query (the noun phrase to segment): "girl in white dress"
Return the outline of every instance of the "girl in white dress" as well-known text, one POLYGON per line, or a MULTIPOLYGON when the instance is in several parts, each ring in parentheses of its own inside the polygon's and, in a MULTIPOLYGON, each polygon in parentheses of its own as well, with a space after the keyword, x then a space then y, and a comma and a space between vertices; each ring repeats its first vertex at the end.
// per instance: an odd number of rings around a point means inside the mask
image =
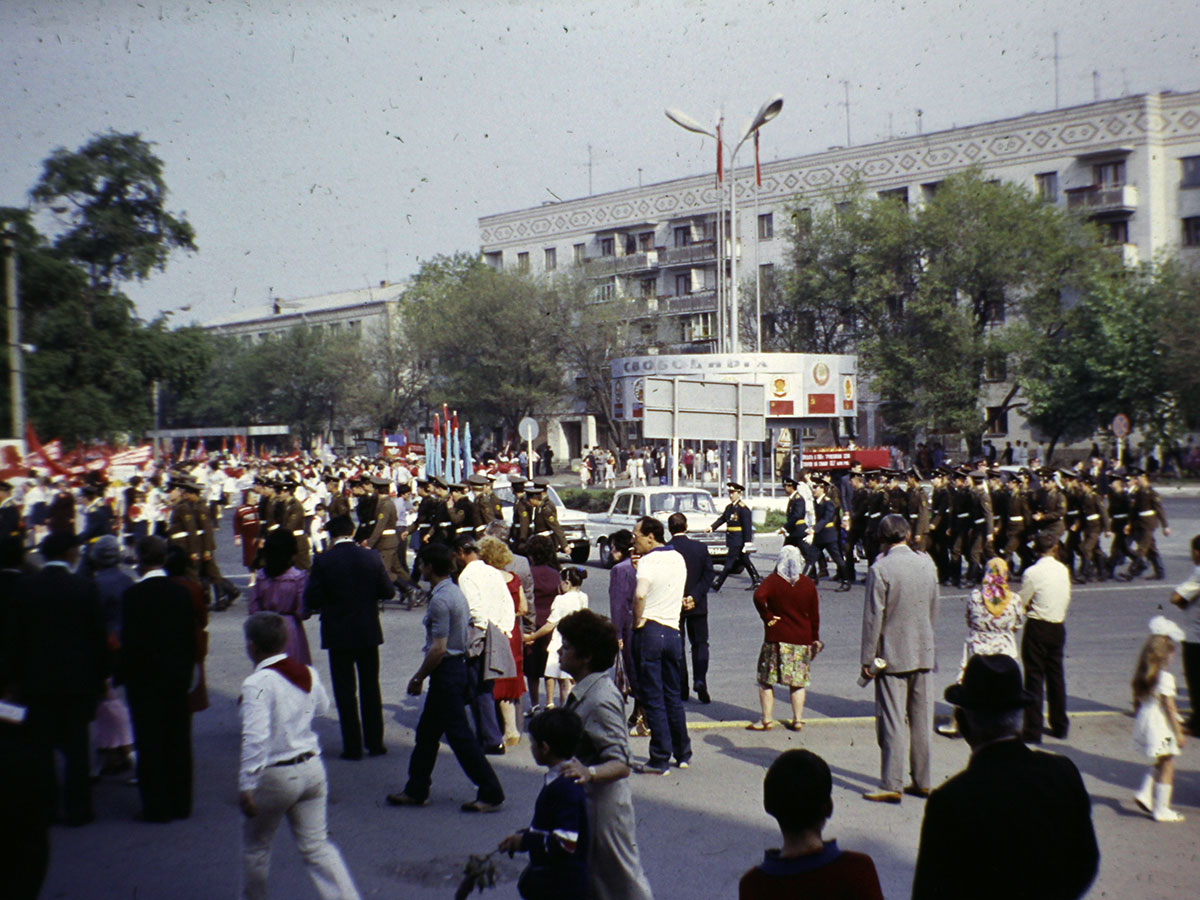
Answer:
POLYGON ((547 705, 554 696, 553 685, 557 681, 559 704, 564 706, 574 683, 572 678, 560 668, 558 653, 563 641, 556 627, 559 621, 571 613, 588 608, 588 596, 579 589, 586 578, 587 570, 573 566, 563 570, 558 594, 554 600, 547 620, 543 626, 525 638, 526 643, 530 643, 549 633, 554 632, 547 650, 547 660, 544 674, 547 705))
POLYGON ((1150 622, 1151 635, 1143 646, 1131 684, 1136 714, 1133 736, 1135 747, 1155 761, 1134 798, 1136 805, 1160 822, 1182 822, 1185 818, 1170 807, 1174 770, 1174 759, 1180 752, 1185 741, 1175 703, 1176 688, 1174 676, 1166 670, 1177 650, 1179 641, 1184 637, 1182 629, 1161 615, 1150 622))

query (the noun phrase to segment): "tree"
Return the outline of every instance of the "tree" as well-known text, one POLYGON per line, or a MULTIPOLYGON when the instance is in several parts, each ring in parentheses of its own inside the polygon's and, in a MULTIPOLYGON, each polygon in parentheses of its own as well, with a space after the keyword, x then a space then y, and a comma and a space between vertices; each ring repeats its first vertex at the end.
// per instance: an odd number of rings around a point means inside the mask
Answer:
POLYGON ((346 379, 349 390, 345 406, 384 429, 392 430, 423 423, 417 422, 417 412, 428 391, 431 380, 430 367, 422 358, 407 332, 403 317, 398 313, 377 324, 365 338, 358 357, 363 362, 361 379, 356 381, 352 376, 346 379))
POLYGON ((472 254, 460 253, 438 257, 423 263, 406 296, 403 312, 405 330, 430 372, 430 401, 446 404, 475 421, 499 426, 511 434, 522 417, 557 408, 566 393, 561 335, 570 322, 559 296, 546 285, 512 272, 496 272, 472 254))
POLYGON ((119 282, 131 280, 144 281, 154 270, 163 271, 173 249, 196 250, 192 225, 164 209, 168 192, 163 176, 163 164, 140 134, 109 133, 97 136, 75 152, 59 147, 44 161, 42 176, 31 192, 32 200, 55 214, 63 229, 53 241, 53 248, 61 255, 80 264, 88 272, 92 293, 112 290, 119 282))

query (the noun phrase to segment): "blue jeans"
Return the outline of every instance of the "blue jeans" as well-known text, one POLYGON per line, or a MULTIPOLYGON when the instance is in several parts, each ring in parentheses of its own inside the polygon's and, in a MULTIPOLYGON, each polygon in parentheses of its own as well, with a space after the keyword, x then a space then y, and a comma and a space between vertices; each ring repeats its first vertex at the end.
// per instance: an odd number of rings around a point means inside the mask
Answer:
POLYGON ((645 717, 651 731, 649 754, 649 764, 658 767, 669 765, 672 756, 679 762, 688 762, 692 754, 681 697, 681 681, 683 646, 679 630, 649 620, 643 627, 634 632, 634 653, 638 666, 639 686, 645 717))

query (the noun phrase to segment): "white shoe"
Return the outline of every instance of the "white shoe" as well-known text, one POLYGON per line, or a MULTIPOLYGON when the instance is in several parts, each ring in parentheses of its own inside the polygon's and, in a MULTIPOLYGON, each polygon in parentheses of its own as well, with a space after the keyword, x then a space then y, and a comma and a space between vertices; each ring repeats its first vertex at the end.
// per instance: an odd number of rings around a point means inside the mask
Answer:
POLYGON ((1169 784, 1156 784, 1154 788, 1154 805, 1153 816, 1156 822, 1171 823, 1185 822, 1185 817, 1170 808, 1170 803, 1173 786, 1169 784))
POLYGON ((1152 774, 1148 773, 1144 776, 1141 787, 1133 797, 1133 801, 1140 809, 1148 814, 1153 815, 1153 794, 1154 780, 1152 774))

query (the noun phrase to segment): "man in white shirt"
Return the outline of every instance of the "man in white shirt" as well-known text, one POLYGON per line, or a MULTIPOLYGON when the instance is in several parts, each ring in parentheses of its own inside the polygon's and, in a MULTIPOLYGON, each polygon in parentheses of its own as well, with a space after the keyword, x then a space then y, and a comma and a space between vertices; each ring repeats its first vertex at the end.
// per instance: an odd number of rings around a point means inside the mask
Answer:
MULTIPOLYGON (((480 559, 473 535, 463 534, 455 542, 456 558, 461 567, 458 576, 458 586, 468 601, 471 625, 480 641, 490 622, 494 624, 510 638, 515 622, 515 610, 503 574, 480 559)), ((492 692, 495 682, 484 678, 482 652, 472 656, 468 664, 471 688, 470 705, 474 713, 478 738, 486 754, 501 756, 504 752, 504 741, 492 692)))
POLYGON ((1035 698, 1026 710, 1022 738, 1028 743, 1041 743, 1043 730, 1060 740, 1067 737, 1069 725, 1066 709, 1066 695, 1063 659, 1065 644, 1065 620, 1071 596, 1070 570, 1055 557, 1058 544, 1056 536, 1046 530, 1035 535, 1034 544, 1040 559, 1023 572, 1020 598, 1028 616, 1024 630, 1021 648, 1025 687, 1035 698), (1043 693, 1048 705, 1048 727, 1043 721, 1043 693))
POLYGON ((244 870, 243 899, 254 900, 266 899, 272 840, 282 818, 286 815, 298 848, 320 897, 326 900, 357 900, 360 895, 337 847, 328 840, 326 825, 327 784, 318 740, 311 727, 314 714, 327 714, 330 700, 315 670, 292 659, 283 652, 287 634, 284 620, 278 614, 262 612, 251 615, 244 624, 247 652, 256 669, 244 680, 241 693, 242 743, 239 777, 239 804, 244 816, 244 870))
POLYGON ((688 767, 692 753, 681 696, 683 646, 679 630, 687 573, 685 559, 664 541, 665 536, 662 521, 647 516, 640 519, 633 532, 634 548, 640 555, 636 569, 636 584, 633 608, 634 628, 634 657, 637 662, 639 685, 645 717, 651 731, 648 762, 634 766, 638 773, 664 775, 669 774, 672 755, 681 769, 688 767))
POLYGON ((1189 578, 1174 589, 1170 599, 1173 604, 1189 612, 1186 636, 1182 644, 1182 661, 1192 712, 1184 727, 1188 734, 1200 734, 1200 534, 1191 540, 1191 556, 1195 569, 1189 578))

